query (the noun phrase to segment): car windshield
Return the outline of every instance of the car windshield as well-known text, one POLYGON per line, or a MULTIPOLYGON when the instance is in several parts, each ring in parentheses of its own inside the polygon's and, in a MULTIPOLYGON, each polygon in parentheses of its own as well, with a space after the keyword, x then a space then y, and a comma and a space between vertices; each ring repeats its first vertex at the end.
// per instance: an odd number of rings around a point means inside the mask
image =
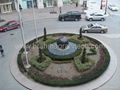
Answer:
POLYGON ((10 24, 8 23, 7 23, 2 26, 8 26, 10 24))
POLYGON ((93 26, 93 24, 86 25, 89 27, 87 28, 89 28, 93 26))

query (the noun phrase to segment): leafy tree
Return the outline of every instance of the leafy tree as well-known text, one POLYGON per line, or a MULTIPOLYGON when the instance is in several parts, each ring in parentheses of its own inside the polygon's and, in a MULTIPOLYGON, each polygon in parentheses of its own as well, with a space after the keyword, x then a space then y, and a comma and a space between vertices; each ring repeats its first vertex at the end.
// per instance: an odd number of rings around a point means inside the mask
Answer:
POLYGON ((80 28, 79 33, 79 39, 83 38, 82 37, 82 28, 80 28))
POLYGON ((42 50, 40 45, 38 48, 39 48, 39 57, 38 62, 42 62, 41 61, 43 57, 42 54, 42 50))
POLYGON ((86 48, 84 48, 83 51, 81 58, 81 62, 84 63, 88 61, 86 54, 86 48))

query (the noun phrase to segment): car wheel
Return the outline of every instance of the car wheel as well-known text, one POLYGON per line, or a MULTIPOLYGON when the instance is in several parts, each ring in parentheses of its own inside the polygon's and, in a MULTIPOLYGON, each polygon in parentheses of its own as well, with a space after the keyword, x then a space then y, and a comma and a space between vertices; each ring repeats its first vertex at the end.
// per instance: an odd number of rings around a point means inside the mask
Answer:
POLYGON ((101 34, 105 33, 103 30, 99 33, 103 33, 101 34))
POLYGON ((92 17, 91 19, 90 17, 89 21, 93 21, 92 17))
POLYGON ((3 31, 6 32, 8 30, 6 29, 3 31))
POLYGON ((106 19, 102 18, 101 17, 101 21, 104 21, 106 19))
POLYGON ((85 32, 84 30, 84 33, 88 33, 87 29, 85 32))
POLYGON ((64 17, 63 19, 62 17, 61 21, 65 21, 64 17))

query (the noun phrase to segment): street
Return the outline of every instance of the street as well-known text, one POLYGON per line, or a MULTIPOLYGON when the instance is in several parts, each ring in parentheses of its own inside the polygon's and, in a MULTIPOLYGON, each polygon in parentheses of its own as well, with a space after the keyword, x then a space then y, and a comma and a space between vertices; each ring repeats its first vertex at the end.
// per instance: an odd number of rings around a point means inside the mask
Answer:
MULTIPOLYGON (((47 30, 47 34, 52 33, 57 33, 61 32, 70 33, 79 33, 79 30, 82 25, 86 25, 90 23, 99 23, 107 26, 108 28, 108 32, 105 34, 95 34, 89 33, 86 35, 90 35, 99 39, 108 45, 113 51, 116 55, 118 60, 117 63, 118 66, 116 71, 113 77, 106 83, 102 86, 97 89, 98 90, 120 90, 120 84, 119 86, 120 81, 119 77, 120 75, 120 71, 119 67, 120 63, 119 59, 120 57, 119 53, 120 53, 120 32, 120 10, 117 12, 113 12, 109 10, 108 9, 109 15, 105 21, 92 21, 92 22, 84 20, 84 14, 82 19, 79 21, 69 21, 62 22, 58 21, 58 15, 55 15, 55 16, 51 18, 41 19, 40 17, 36 19, 37 25, 38 36, 44 35, 43 34, 43 29, 45 26, 47 30)), ((0 90, 25 90, 27 89, 21 86, 12 76, 10 72, 9 65, 9 64, 13 58, 14 60, 17 56, 18 51, 23 44, 22 43, 21 33, 20 29, 17 29, 9 31, 1 33, 0 34, 0 44, 4 46, 3 47, 5 51, 5 57, 0 57, 0 90)), ((27 20, 23 22, 25 37, 26 43, 34 38, 35 38, 35 34, 34 21, 32 20, 27 20)), ((120 2, 119 0, 116 0, 118 5, 119 7, 120 2)), ((56 90, 55 88, 52 90, 56 90)), ((62 90, 61 88, 60 90, 62 90)), ((111 1, 112 3, 112 0, 111 1)))

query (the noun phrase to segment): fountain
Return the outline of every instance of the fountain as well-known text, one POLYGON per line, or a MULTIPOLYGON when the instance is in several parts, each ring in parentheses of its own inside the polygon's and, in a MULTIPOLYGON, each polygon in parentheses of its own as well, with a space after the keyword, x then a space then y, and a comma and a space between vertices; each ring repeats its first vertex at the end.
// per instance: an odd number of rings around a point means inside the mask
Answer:
POLYGON ((68 55, 74 53, 77 49, 77 45, 74 43, 69 41, 67 37, 61 37, 57 39, 56 42, 53 43, 48 46, 48 48, 49 52, 55 55, 62 56, 68 55))

